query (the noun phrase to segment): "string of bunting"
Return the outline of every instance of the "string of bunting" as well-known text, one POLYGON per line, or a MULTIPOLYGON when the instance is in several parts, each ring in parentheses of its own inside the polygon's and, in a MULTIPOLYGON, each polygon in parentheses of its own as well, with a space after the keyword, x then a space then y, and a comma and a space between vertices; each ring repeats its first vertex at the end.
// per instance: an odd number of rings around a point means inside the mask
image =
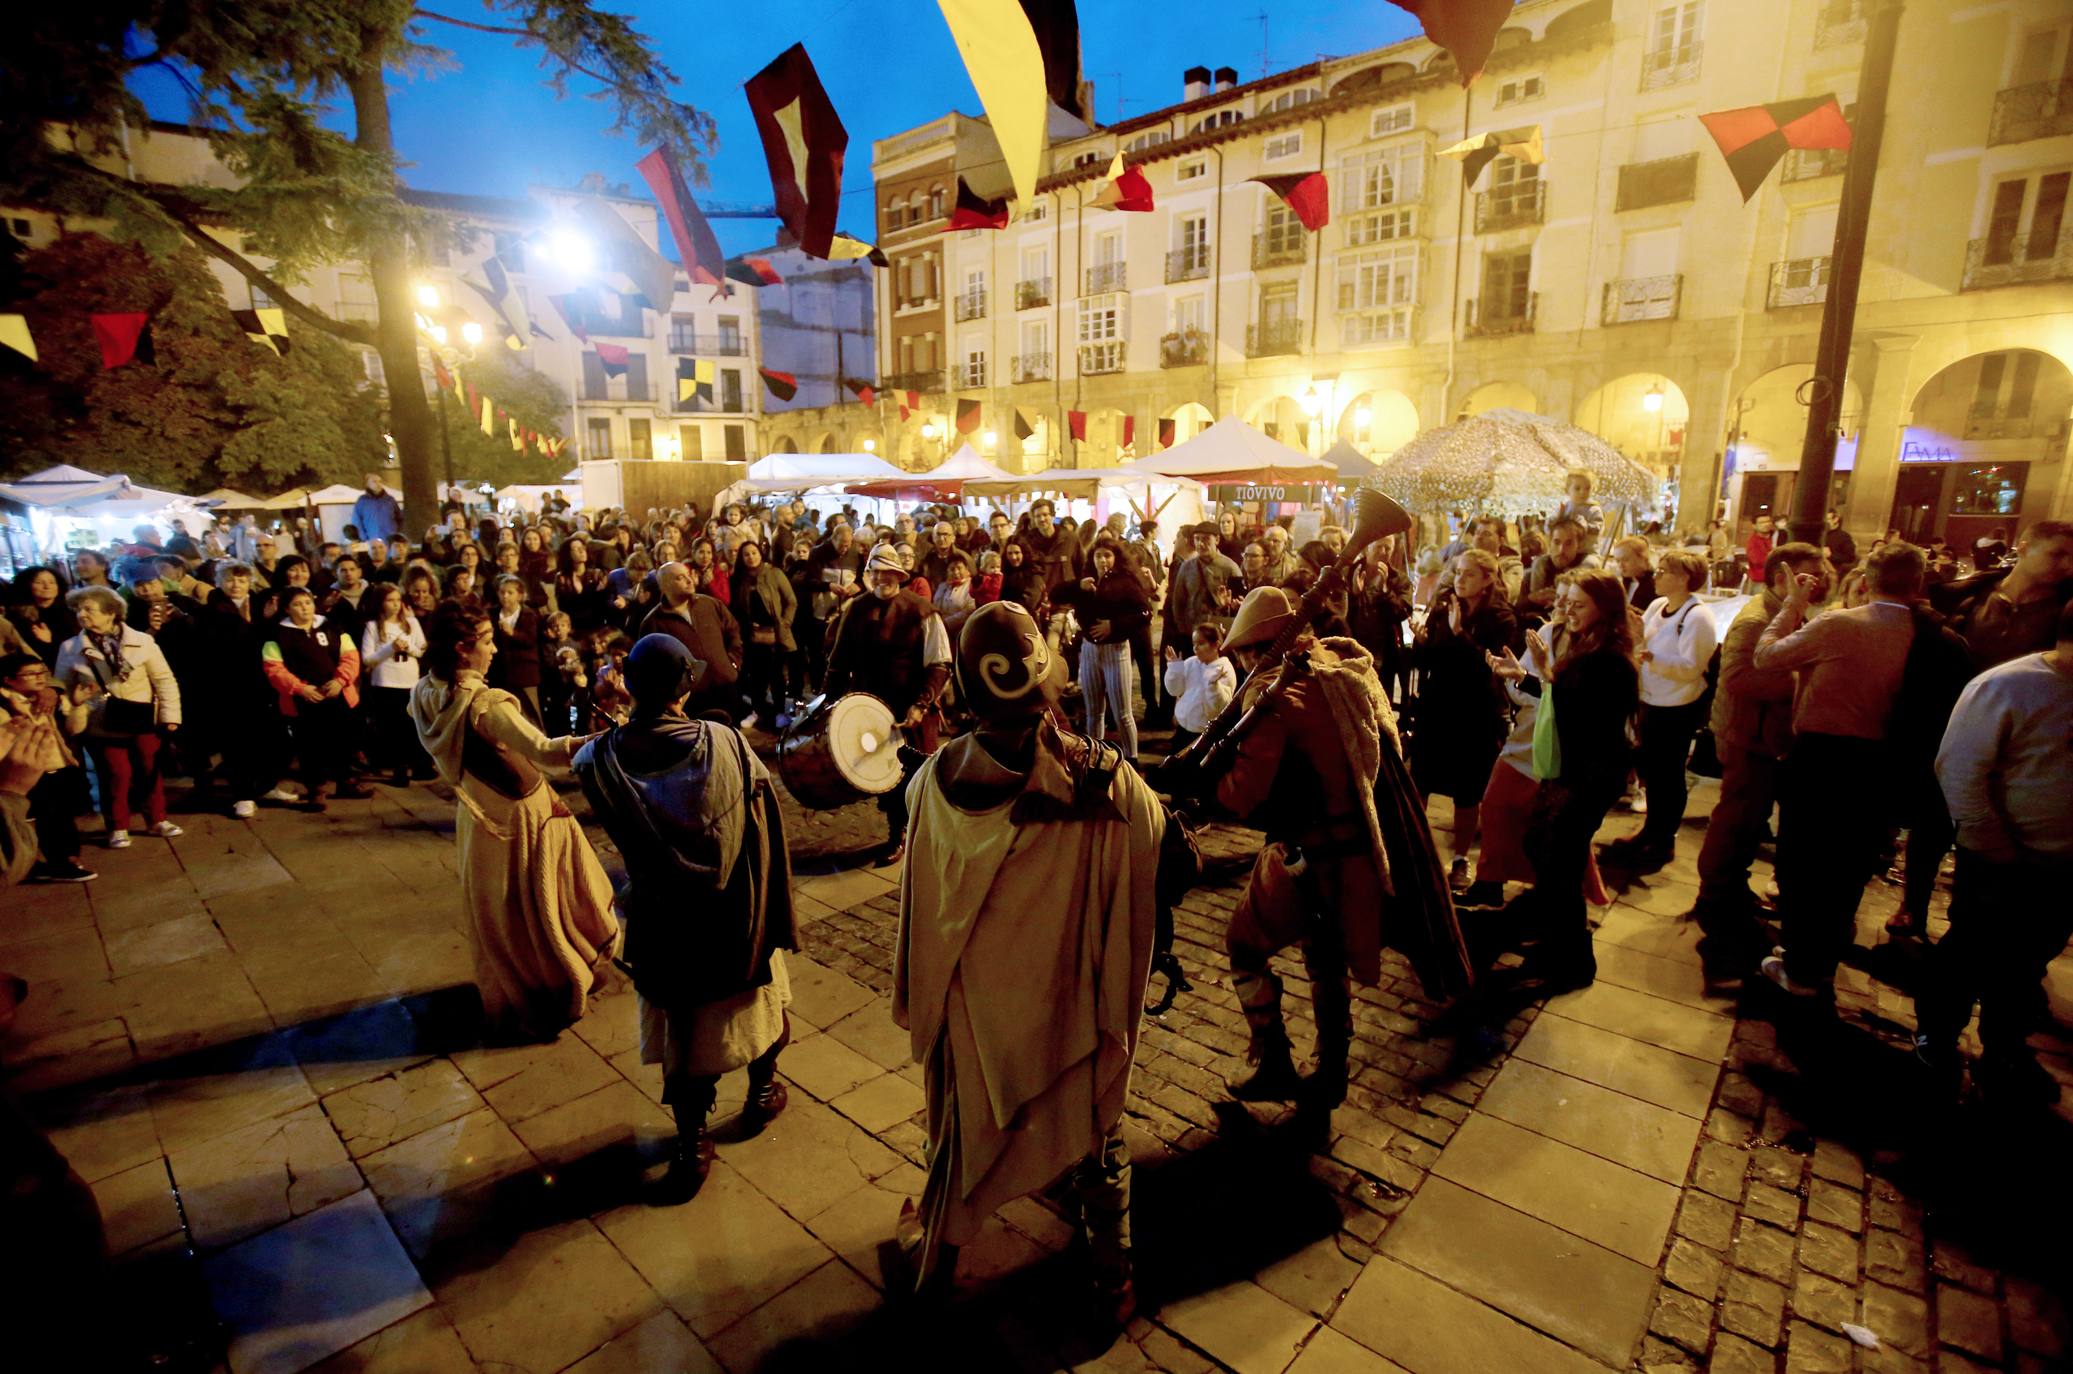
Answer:
POLYGON ((566 438, 544 434, 530 427, 521 426, 515 416, 460 375, 458 366, 450 367, 436 356, 433 360, 434 383, 443 391, 450 391, 472 417, 478 417, 483 434, 493 438, 497 432, 497 421, 503 421, 513 452, 523 452, 529 447, 550 458, 560 458, 568 442, 566 438))

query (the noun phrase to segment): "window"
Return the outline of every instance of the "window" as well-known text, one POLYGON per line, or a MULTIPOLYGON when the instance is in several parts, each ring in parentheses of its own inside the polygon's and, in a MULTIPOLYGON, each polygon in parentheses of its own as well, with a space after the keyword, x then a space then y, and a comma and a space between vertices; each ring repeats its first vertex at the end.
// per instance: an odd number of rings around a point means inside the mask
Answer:
POLYGON ((963 344, 963 359, 958 385, 967 388, 982 388, 988 385, 987 353, 984 344, 973 340, 963 344))
POLYGON ((743 351, 740 316, 723 316, 718 319, 718 351, 724 355, 739 356, 743 351))
POLYGON ((1692 201, 1696 195, 1698 156, 1695 152, 1652 161, 1628 163, 1619 168, 1615 207, 1617 212, 1692 201))
POLYGON ((1319 92, 1313 88, 1299 88, 1279 94, 1261 109, 1262 114, 1278 112, 1306 104, 1319 98, 1319 92))
POLYGON ((1299 130, 1268 137, 1264 142, 1263 159, 1271 161, 1284 159, 1300 155, 1303 147, 1303 133, 1299 130))
POLYGON ((278 308, 278 302, 268 292, 256 285, 247 283, 252 309, 259 309, 278 308))
POLYGON ((1260 291, 1258 316, 1263 332, 1292 329, 1298 317, 1298 288, 1292 281, 1263 286, 1260 291))
POLYGON ((928 218, 932 221, 944 218, 944 191, 942 187, 938 186, 930 188, 928 201, 929 211, 928 218))
POLYGON ((679 424, 678 429, 679 447, 680 457, 686 461, 698 461, 702 459, 702 429, 696 424, 679 424))
POLYGON ((2073 174, 2059 170, 2036 177, 2005 180, 1995 185, 1981 261, 1988 266, 2003 266, 2021 262, 2049 262, 2059 255, 2059 240, 2066 223, 2068 193, 2073 174))
POLYGON ((1081 372, 1086 373, 1110 373, 1123 371, 1127 346, 1124 330, 1128 297, 1120 292, 1084 297, 1078 303, 1077 325, 1081 372))
POLYGON ((360 350, 360 359, 364 375, 368 381, 376 386, 385 386, 385 374, 379 354, 372 349, 360 350))
POLYGON ((1048 322, 1041 319, 1024 322, 1020 328, 1020 339, 1021 353, 1026 357, 1034 357, 1049 354, 1048 322))
POLYGON ((509 231, 498 231, 493 234, 494 252, 508 271, 521 273, 526 270, 525 246, 524 240, 519 234, 509 231))
POLYGON ((1703 0, 1683 0, 1656 11, 1643 64, 1642 84, 1645 89, 1676 84, 1694 79, 1698 73, 1702 46, 1700 37, 1704 12, 1703 0))
POLYGON ((1073 160, 1072 167, 1079 168, 1108 163, 1109 159, 1096 150, 1079 154, 1073 160))
POLYGON ((1957 515, 2014 516, 2020 512, 2029 463, 2010 462, 1990 465, 1972 465, 1957 468, 1952 475, 1950 514, 1957 515))
POLYGON ((1411 103, 1407 102, 1375 110, 1370 117, 1369 138, 1375 138, 1409 130, 1414 127, 1415 109, 1411 103))
POLYGON ((1499 85, 1494 104, 1499 107, 1541 99, 1545 90, 1545 79, 1541 74, 1513 78, 1499 85))
POLYGON ((1394 145, 1348 156, 1342 159, 1339 183, 1341 213, 1348 214, 1417 202, 1423 199, 1425 165, 1423 143, 1416 141, 1404 141, 1394 145))
POLYGON ((631 458, 638 460, 653 460, 652 425, 650 420, 642 418, 629 419, 630 448, 631 458))
POLYGON ((739 369, 720 369, 720 403, 723 410, 730 412, 738 412, 744 409, 743 401, 742 374, 739 369))
POLYGON ((697 349, 695 317, 687 315, 673 315, 670 319, 668 345, 671 352, 682 354, 694 353, 697 349))
POLYGON ((1336 304, 1340 319, 1342 345, 1349 347, 1409 340, 1413 305, 1417 299, 1418 250, 1416 244, 1399 244, 1391 247, 1340 256, 1336 272, 1336 304))
POLYGON ((589 418, 586 424, 587 439, 585 456, 592 458, 611 458, 611 424, 608 418, 589 418))
POLYGON ((1416 237, 1417 213, 1413 207, 1390 211, 1382 211, 1342 221, 1346 243, 1349 247, 1416 237))
POLYGON ((902 227, 902 209, 901 202, 896 198, 888 200, 884 208, 884 219, 885 227, 888 232, 897 230, 902 227))
POLYGON ((1189 267, 1207 264, 1209 253, 1209 222, 1206 213, 1195 212, 1175 217, 1175 235, 1176 247, 1189 267))
POLYGON ((1200 333, 1206 328, 1206 298, 1200 295, 1193 295, 1175 299, 1172 309, 1172 331, 1177 334, 1200 333))
POLYGON ((1020 218, 1027 221, 1041 221, 1048 218, 1048 202, 1040 199, 1032 202, 1020 218))
POLYGON ((1226 108, 1206 115, 1192 124, 1189 129, 1190 134, 1234 125, 1244 119, 1243 111, 1233 108, 1226 108))
POLYGON ((1180 163, 1176 171, 1176 181, 1183 182, 1198 179, 1206 175, 1207 167, 1206 159, 1196 159, 1180 163))
POLYGON ((739 462, 746 460, 746 428, 739 424, 727 424, 723 429, 726 460, 739 462))
POLYGON ((1486 328, 1499 322, 1521 320, 1527 316, 1530 294, 1531 250, 1488 255, 1484 258, 1482 288, 1478 313, 1480 323, 1486 328))
POLYGON ((1169 130, 1153 130, 1137 137, 1125 145, 1125 152, 1138 152, 1172 141, 1173 135, 1169 130))

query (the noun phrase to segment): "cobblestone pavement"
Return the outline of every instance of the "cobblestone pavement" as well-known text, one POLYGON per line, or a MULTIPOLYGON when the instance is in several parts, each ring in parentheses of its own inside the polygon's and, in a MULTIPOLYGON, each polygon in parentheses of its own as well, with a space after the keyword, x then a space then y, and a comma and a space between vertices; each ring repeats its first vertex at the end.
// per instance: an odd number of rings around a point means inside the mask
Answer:
MULTIPOLYGON (((671 1131, 654 1070, 639 1065, 631 991, 615 985, 554 1045, 486 1050, 474 1036, 470 959, 453 866, 451 802, 424 788, 247 823, 196 813, 182 839, 89 855, 104 875, 89 887, 16 889, 0 915, 0 964, 32 984, 5 1056, 13 1083, 100 1200, 135 1346, 172 1355, 166 1369, 383 1374, 880 1368, 895 1359, 926 1368, 1455 1373, 1507 1370, 2038 1371, 2064 1367, 2067 1113, 1931 1108, 1904 1052, 1918 950, 1880 943, 1896 893, 1874 885, 1834 1026, 1798 1025, 1753 991, 1740 1002, 1703 984, 1687 923, 1705 783, 1670 868, 1630 887, 1601 917, 1598 983, 1513 1015, 1494 1058, 1456 1068, 1453 1030, 1392 955, 1381 987, 1359 990, 1353 1087, 1327 1123, 1225 1101, 1221 1082, 1241 1067, 1244 1031, 1221 973, 1220 932, 1258 837, 1230 828, 1207 832, 1218 874, 1178 912, 1178 949, 1196 988, 1145 1030, 1129 1113, 1140 1280, 1147 1313, 1114 1341, 1084 1332, 1068 1228, 1040 1198, 1011 1204, 966 1253, 958 1303, 928 1320, 882 1302, 875 1250, 922 1179, 921 1077, 887 1011, 899 873, 859 859, 883 835, 874 809, 789 814, 806 948, 793 961, 795 1041, 781 1059, 793 1105, 757 1138, 723 1135, 712 1181, 688 1207, 649 1209, 637 1193, 671 1131)), ((2067 1079, 2068 964, 2053 968, 2048 1063, 2067 1079)), ((1281 963, 1298 1051, 1311 1035, 1301 963, 1281 963)))

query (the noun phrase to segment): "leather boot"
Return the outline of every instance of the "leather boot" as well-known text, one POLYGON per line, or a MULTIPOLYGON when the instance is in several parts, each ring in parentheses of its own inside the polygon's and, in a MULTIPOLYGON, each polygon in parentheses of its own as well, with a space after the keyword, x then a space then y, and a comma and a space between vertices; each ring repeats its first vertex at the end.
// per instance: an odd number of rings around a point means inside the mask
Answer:
POLYGON ((653 1205, 679 1205, 696 1197, 709 1175, 716 1151, 706 1126, 712 1100, 708 1094, 703 1100, 672 1105, 678 1130, 664 1178, 653 1189, 653 1205))
POLYGON ((1317 1064, 1306 1084, 1306 1096, 1312 1105, 1329 1109, 1342 1105, 1346 1098, 1349 1074, 1348 1045, 1344 1043, 1330 1044, 1320 1041, 1317 1052, 1317 1064))
POLYGON ((1238 1101, 1291 1101, 1302 1094, 1303 1081, 1294 1068, 1285 1029, 1277 1023, 1269 1026, 1255 1027, 1248 1062, 1254 1066, 1254 1071, 1244 1079, 1228 1083, 1227 1092, 1238 1101))

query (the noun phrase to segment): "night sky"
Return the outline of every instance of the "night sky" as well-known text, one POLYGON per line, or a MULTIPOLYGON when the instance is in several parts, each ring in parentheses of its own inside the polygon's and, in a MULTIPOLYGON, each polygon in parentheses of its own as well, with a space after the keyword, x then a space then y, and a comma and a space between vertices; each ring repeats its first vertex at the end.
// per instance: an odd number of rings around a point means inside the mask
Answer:
MULTIPOLYGON (((748 4, 685 3, 681 0, 624 0, 610 7, 632 14, 662 59, 680 77, 679 97, 714 115, 720 130, 707 187, 693 187, 700 200, 767 206, 771 189, 740 85, 793 41, 804 41, 849 132, 842 228, 871 239, 870 143, 954 109, 981 112, 938 7, 929 0, 757 0, 748 4)), ((578 76, 560 102, 540 81, 536 58, 504 38, 424 22, 421 40, 450 49, 457 67, 430 76, 390 78, 396 134, 410 184, 424 189, 516 196, 533 184, 571 185, 593 170, 646 194, 632 165, 645 150, 605 131, 611 120, 606 107, 585 97, 590 85, 578 76)), ((1415 19, 1381 0, 1201 0, 1186 7, 1117 0, 1081 0, 1084 71, 1095 86, 1097 117, 1108 123, 1178 101, 1187 66, 1233 66, 1247 82, 1262 75, 1262 9, 1268 10, 1272 70, 1379 46, 1416 33, 1415 19)), ((133 83, 158 118, 186 118, 183 92, 165 73, 146 71, 133 83)), ((729 253, 771 243, 775 221, 719 219, 714 226, 729 253)), ((499 21, 470 0, 435 0, 431 7, 467 20, 499 21)))

